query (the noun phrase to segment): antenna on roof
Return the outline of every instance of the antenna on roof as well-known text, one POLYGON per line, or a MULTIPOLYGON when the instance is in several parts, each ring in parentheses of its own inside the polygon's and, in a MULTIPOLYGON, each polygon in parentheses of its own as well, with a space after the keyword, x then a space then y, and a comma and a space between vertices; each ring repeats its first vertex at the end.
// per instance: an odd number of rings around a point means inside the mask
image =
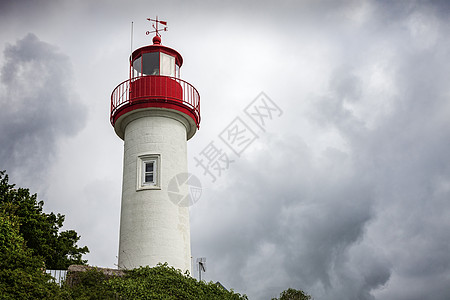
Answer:
POLYGON ((200 258, 197 258, 197 266, 199 273, 199 281, 201 281, 201 271, 206 272, 206 258, 204 257, 200 258))
POLYGON ((151 22, 155 22, 152 26, 154 30, 152 31, 146 31, 146 35, 148 35, 152 33, 156 33, 156 36, 162 37, 161 36, 159 32, 160 31, 167 31, 167 22, 165 21, 158 20, 158 16, 156 16, 156 19, 147 18, 147 20, 151 22), (165 26, 163 29, 159 29, 158 26, 158 24, 161 24, 165 26))
POLYGON ((134 25, 132 20, 131 25, 131 54, 133 50, 133 25, 134 25))

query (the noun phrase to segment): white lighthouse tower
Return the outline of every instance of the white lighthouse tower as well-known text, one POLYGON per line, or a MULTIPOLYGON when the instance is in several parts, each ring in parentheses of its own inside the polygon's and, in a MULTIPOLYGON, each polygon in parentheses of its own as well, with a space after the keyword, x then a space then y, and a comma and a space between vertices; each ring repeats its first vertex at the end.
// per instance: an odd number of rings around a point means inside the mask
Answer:
MULTIPOLYGON (((179 206, 170 201, 168 191, 168 182, 179 174, 187 172, 187 142, 197 131, 200 121, 200 95, 194 87, 180 78, 180 68, 183 62, 181 55, 173 49, 163 46, 158 31, 158 23, 167 24, 156 19, 156 33, 152 44, 135 50, 130 57, 130 78, 117 86, 111 94, 111 122, 117 135, 124 140, 124 158, 118 265, 120 269, 130 269, 142 266, 154 266, 158 263, 166 262, 170 265, 182 270, 191 270, 190 232, 188 207, 179 206)), ((187 185, 179 194, 188 194, 187 185)))

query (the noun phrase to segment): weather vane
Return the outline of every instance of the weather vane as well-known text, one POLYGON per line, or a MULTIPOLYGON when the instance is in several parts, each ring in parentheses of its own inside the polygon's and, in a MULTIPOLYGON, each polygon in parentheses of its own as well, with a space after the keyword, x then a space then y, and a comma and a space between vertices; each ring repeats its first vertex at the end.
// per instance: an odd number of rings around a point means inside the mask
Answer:
POLYGON ((161 36, 159 32, 160 31, 167 31, 167 23, 166 21, 162 21, 158 20, 158 18, 156 15, 156 19, 147 18, 147 20, 152 21, 150 22, 155 22, 152 26, 154 30, 152 31, 146 31, 146 35, 148 35, 152 33, 156 33, 156 36, 162 37, 161 36), (158 24, 161 24, 165 26, 163 29, 159 29, 158 26, 158 24))

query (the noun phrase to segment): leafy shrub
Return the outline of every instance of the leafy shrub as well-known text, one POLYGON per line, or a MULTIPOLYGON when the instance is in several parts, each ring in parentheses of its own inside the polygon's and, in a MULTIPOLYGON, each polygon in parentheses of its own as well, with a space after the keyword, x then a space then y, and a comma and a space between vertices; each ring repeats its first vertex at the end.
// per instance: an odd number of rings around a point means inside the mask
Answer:
POLYGON ((216 299, 233 300, 242 300, 247 299, 247 295, 241 295, 232 291, 228 291, 218 286, 212 282, 207 283, 203 281, 199 281, 192 277, 187 273, 183 274, 181 271, 169 266, 166 264, 159 264, 155 267, 151 268, 147 266, 127 271, 125 276, 113 278, 107 283, 122 299, 199 299, 212 300, 216 299))

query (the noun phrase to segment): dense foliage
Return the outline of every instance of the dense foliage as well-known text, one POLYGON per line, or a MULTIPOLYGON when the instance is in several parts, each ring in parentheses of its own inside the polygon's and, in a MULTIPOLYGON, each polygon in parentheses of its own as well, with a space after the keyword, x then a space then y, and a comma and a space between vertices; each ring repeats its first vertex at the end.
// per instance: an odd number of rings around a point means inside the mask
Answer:
POLYGON ((301 290, 297 290, 290 288, 289 288, 281 293, 279 298, 274 298, 271 300, 311 300, 312 298, 311 296, 305 293, 301 290))
POLYGON ((20 235, 17 220, 14 216, 7 216, 0 210, 0 293, 1 299, 59 299, 60 290, 58 285, 50 281, 50 276, 43 271, 43 260, 39 257, 33 256, 31 250, 26 247, 23 237, 20 235))
POLYGON ((85 271, 77 273, 76 276, 72 277, 64 284, 62 288, 64 299, 72 300, 87 300, 116 299, 116 293, 106 282, 111 278, 95 268, 93 268, 85 271))
POLYGON ((211 282, 207 283, 203 281, 199 281, 166 264, 160 264, 152 269, 148 266, 126 271, 124 276, 107 276, 100 271, 94 268, 90 270, 76 274, 76 278, 72 284, 68 284, 63 287, 67 299, 156 299, 215 300, 244 300, 248 298, 244 295, 241 295, 232 291, 228 291, 221 287, 211 282))
POLYGON ((8 175, 4 171, 0 171, 0 211, 6 216, 14 216, 17 220, 20 235, 22 236, 27 246, 32 252, 34 256, 40 256, 44 260, 46 269, 67 269, 70 264, 84 264, 87 262, 82 259, 82 255, 89 252, 87 246, 79 248, 76 244, 80 238, 74 230, 60 231, 64 221, 64 215, 43 212, 43 201, 37 201, 37 194, 31 195, 28 189, 21 188, 15 189, 13 184, 9 184, 8 179, 8 175))
POLYGON ((151 268, 149 266, 127 271, 126 276, 121 278, 117 277, 109 281, 110 287, 125 299, 204 299, 212 300, 216 299, 233 300, 247 299, 246 295, 241 295, 232 291, 228 291, 211 282, 207 283, 203 281, 199 281, 187 274, 182 274, 181 271, 169 266, 159 264, 158 266, 151 268))

